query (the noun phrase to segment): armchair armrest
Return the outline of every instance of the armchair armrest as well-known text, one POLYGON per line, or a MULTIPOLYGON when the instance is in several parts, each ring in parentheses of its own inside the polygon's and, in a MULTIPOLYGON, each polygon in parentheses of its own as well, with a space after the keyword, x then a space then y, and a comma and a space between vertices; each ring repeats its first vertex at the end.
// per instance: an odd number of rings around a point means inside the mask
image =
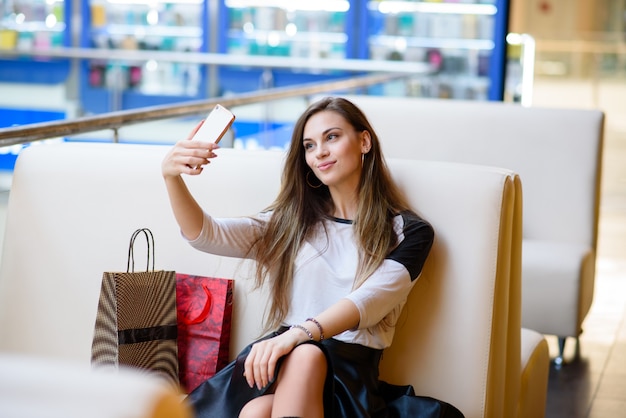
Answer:
POLYGON ((96 371, 87 366, 72 362, 17 355, 0 354, 0 417, 77 418, 191 418, 191 412, 178 393, 164 381, 154 376, 128 369, 116 371, 96 371))

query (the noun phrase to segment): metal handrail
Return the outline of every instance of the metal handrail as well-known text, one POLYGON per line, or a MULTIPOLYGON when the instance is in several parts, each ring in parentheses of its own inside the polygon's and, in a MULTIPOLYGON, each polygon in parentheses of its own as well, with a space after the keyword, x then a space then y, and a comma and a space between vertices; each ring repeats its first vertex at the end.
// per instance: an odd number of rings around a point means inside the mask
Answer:
POLYGON ((610 54, 608 53, 619 55, 626 54, 626 42, 620 41, 611 43, 599 41, 579 39, 567 40, 558 40, 542 39, 536 41, 536 48, 538 52, 566 52, 579 53, 602 54, 610 54))
POLYGON ((384 73, 355 77, 327 82, 305 84, 294 86, 259 90, 255 92, 232 95, 225 97, 217 97, 209 99, 185 102, 181 104, 155 106, 132 110, 118 111, 100 115, 82 117, 71 120, 65 120, 45 122, 0 129, 0 147, 26 143, 44 139, 61 137, 109 129, 113 129, 117 139, 117 130, 124 125, 136 124, 158 120, 206 113, 218 103, 228 107, 232 107, 281 99, 292 97, 318 94, 333 91, 341 91, 379 84, 401 78, 409 77, 406 73, 384 73))

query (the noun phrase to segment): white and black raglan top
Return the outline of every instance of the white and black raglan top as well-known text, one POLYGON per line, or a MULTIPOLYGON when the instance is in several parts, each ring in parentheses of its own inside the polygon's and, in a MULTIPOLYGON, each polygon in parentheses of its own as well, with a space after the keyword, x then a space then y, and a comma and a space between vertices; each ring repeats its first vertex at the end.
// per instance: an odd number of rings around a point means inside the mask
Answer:
MULTIPOLYGON (((284 321, 285 325, 303 323, 307 318, 316 316, 341 299, 348 299, 355 304, 360 314, 360 322, 357 329, 345 331, 333 338, 378 349, 388 348, 392 341, 396 323, 409 292, 419 276, 434 239, 434 233, 430 223, 409 212, 396 215, 393 219, 394 230, 397 236, 397 244, 378 269, 358 289, 353 289, 358 260, 358 251, 351 221, 334 218, 324 219, 302 246, 297 257, 292 289, 290 310, 284 321)), ((262 213, 254 218, 213 218, 205 213, 202 231, 198 238, 189 242, 195 249, 214 254, 241 258, 249 256, 249 248, 261 231, 261 223, 266 221, 272 213, 262 213)))

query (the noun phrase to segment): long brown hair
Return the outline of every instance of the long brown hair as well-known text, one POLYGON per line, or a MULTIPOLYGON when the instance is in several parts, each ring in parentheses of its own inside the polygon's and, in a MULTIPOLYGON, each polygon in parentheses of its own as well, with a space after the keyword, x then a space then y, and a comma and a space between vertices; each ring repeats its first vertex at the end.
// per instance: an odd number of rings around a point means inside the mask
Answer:
MULTIPOLYGON (((311 180, 318 181, 306 162, 303 141, 304 127, 312 115, 324 111, 332 111, 342 116, 358 133, 368 131, 371 137, 371 149, 363 158, 363 167, 358 188, 358 206, 353 225, 355 236, 359 245, 359 262, 353 288, 357 288, 374 272, 397 243, 392 224, 392 217, 401 211, 410 210, 408 203, 393 181, 383 156, 379 140, 371 125, 361 110, 347 99, 327 97, 313 104, 304 112, 295 124, 282 175, 281 188, 275 201, 268 209, 274 212, 253 249, 257 260, 256 285, 260 287, 269 280, 272 302, 266 320, 266 328, 278 327, 289 311, 289 298, 294 271, 294 261, 302 243, 318 222, 332 212, 333 204, 328 187, 323 184, 316 188, 310 186, 311 180)), ((319 313, 312 311, 311 316, 319 313)))

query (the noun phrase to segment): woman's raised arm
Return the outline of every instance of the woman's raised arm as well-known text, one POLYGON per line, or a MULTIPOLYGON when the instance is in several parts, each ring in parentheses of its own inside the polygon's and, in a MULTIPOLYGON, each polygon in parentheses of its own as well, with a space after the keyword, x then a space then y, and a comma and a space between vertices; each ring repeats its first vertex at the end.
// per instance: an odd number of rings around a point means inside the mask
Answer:
POLYGON ((182 178, 182 174, 193 175, 199 175, 212 158, 217 157, 213 150, 220 148, 215 143, 190 140, 201 125, 200 123, 191 133, 188 139, 177 142, 163 159, 161 168, 173 213, 183 235, 188 239, 192 240, 198 237, 202 228, 203 216, 202 209, 192 195, 182 178))

